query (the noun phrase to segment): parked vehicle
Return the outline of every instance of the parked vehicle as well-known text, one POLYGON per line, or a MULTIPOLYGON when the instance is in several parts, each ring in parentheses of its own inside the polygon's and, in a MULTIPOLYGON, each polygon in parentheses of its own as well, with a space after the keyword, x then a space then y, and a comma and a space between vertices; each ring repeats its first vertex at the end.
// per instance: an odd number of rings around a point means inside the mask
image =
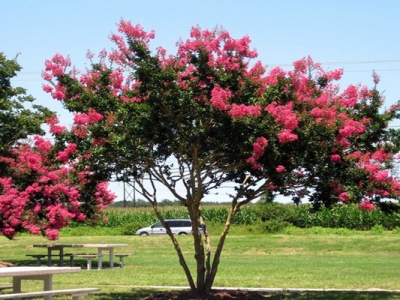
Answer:
MULTIPOLYGON (((169 225, 169 226, 173 234, 182 235, 192 234, 192 229, 191 220, 187 219, 168 219, 164 221, 169 225)), ((146 236, 149 235, 166 235, 167 233, 161 222, 160 221, 158 222, 151 225, 151 226, 139 229, 136 233, 136 235, 146 236)), ((203 235, 203 231, 199 223, 199 230, 203 235)))

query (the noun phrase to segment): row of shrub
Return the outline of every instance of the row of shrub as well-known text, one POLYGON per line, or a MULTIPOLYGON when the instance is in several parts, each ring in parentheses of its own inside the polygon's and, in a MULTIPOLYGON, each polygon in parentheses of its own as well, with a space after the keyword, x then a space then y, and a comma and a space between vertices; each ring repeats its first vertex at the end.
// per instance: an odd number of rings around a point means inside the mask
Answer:
MULTIPOLYGON (((232 223, 234 225, 249 225, 256 226, 267 232, 277 232, 288 226, 293 226, 301 228, 321 227, 324 228, 345 228, 355 230, 369 230, 374 227, 378 226, 388 230, 392 230, 396 228, 400 228, 400 212, 396 209, 390 211, 378 207, 372 211, 360 210, 356 205, 345 205, 334 207, 330 209, 324 208, 318 211, 314 211, 310 205, 305 204, 299 205, 275 203, 258 203, 244 206, 235 217, 232 223)), ((100 221, 98 225, 102 227, 122 228, 122 233, 128 235, 135 234, 136 230, 149 225, 158 221, 158 220, 152 208, 133 208, 131 207, 121 208, 109 207, 104 216, 107 222, 100 221)), ((225 205, 216 205, 212 206, 203 206, 202 213, 207 224, 224 224, 229 211, 229 206, 225 205)), ((185 207, 170 206, 162 208, 161 212, 165 219, 189 218, 185 207)), ((75 226, 81 226, 76 223, 75 226)))

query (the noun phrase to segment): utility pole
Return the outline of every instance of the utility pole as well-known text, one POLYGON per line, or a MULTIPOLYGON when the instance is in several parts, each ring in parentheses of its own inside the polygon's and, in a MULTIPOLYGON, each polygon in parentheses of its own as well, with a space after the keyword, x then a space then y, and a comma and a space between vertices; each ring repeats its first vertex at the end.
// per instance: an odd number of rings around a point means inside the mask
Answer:
POLYGON ((136 207, 136 200, 135 185, 135 181, 129 181, 129 179, 123 181, 124 197, 124 207, 126 207, 127 201, 132 201, 133 203, 133 207, 136 207))

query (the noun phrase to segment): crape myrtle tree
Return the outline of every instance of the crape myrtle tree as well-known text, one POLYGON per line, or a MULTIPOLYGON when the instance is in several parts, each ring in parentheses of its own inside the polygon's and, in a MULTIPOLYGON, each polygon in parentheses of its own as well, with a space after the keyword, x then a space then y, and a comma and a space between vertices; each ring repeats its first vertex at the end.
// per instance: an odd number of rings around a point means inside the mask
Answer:
MULTIPOLYGON (((63 144, 67 141, 77 145, 76 154, 81 156, 80 164, 89 166, 98 180, 105 180, 118 173, 121 180, 132 177, 139 193, 151 203, 157 216, 163 224, 173 244, 192 290, 198 293, 210 292, 216 276, 223 246, 233 218, 242 206, 266 193, 292 191, 299 192, 297 186, 312 184, 312 177, 318 176, 315 166, 327 160, 332 168, 338 163, 347 170, 353 170, 354 176, 364 179, 357 183, 367 200, 345 194, 347 185, 340 182, 340 178, 330 178, 338 199, 347 202, 358 202, 369 207, 368 198, 378 194, 399 195, 399 184, 386 169, 386 164, 396 158, 384 140, 371 151, 351 144, 358 137, 363 136, 371 122, 368 116, 358 118, 356 106, 369 100, 372 91, 356 86, 354 93, 340 92, 334 82, 342 77, 342 70, 326 72, 308 57, 295 62, 292 72, 276 68, 267 72, 260 61, 253 62, 258 53, 251 49, 249 37, 233 39, 226 30, 219 28, 211 31, 192 28, 189 39, 177 42, 177 54, 167 55, 166 50, 160 47, 153 53, 149 47, 150 40, 154 38, 154 32, 147 33, 141 26, 122 20, 118 26, 119 34, 110 35, 117 47, 110 51, 102 50, 97 60, 89 51, 90 68, 80 74, 63 55, 57 54, 45 64, 44 78, 49 82, 42 87, 76 116, 71 130, 53 130, 56 140, 63 144), (192 276, 177 240, 169 229, 158 206, 158 184, 165 186, 186 208, 193 225, 194 257, 196 264, 196 277, 192 276), (234 186, 231 193, 231 207, 214 252, 211 246, 211 239, 202 216, 201 203, 204 196, 227 184, 234 186), (197 226, 199 220, 206 234, 201 235, 197 226)), ((51 127, 60 128, 55 121, 51 127)))
MULTIPOLYGON (((364 159, 371 159, 375 162, 374 166, 369 166, 368 168, 382 169, 379 181, 384 182, 389 174, 396 175, 397 160, 393 155, 399 152, 400 130, 388 127, 390 122, 399 118, 400 105, 396 104, 383 111, 384 99, 376 88, 380 79, 374 70, 373 75, 374 87, 369 90, 365 87, 351 85, 346 88, 342 94, 349 101, 356 101, 346 113, 354 120, 366 123, 360 134, 349 136, 343 141, 346 143, 345 152, 358 156, 365 155, 364 159), (357 101, 361 96, 363 101, 357 101)), ((302 197, 309 196, 309 200, 313 205, 313 209, 318 210, 323 206, 329 208, 339 202, 345 201, 358 202, 368 195, 369 199, 367 203, 372 202, 378 205, 386 205, 382 198, 399 200, 397 193, 384 189, 376 194, 377 185, 375 180, 372 187, 368 184, 370 173, 354 166, 354 160, 344 159, 341 153, 331 154, 331 148, 327 148, 328 152, 320 156, 320 161, 316 164, 307 168, 307 176, 303 176, 298 183, 297 190, 293 184, 291 190, 284 191, 288 195, 292 195, 295 201, 301 201, 302 197)), ((331 114, 316 107, 312 113, 316 115, 331 114)), ((348 128, 341 128, 341 136, 346 136, 348 128)), ((326 77, 319 77, 320 84, 326 81, 326 77)), ((372 209, 372 205, 367 206, 372 209)))
POLYGON ((90 180, 94 173, 87 167, 81 168, 79 164, 80 158, 74 155, 77 146, 72 143, 59 143, 55 146, 39 135, 32 135, 45 133, 41 126, 47 121, 51 124, 54 119, 53 112, 41 106, 34 105, 30 107, 25 104, 34 101, 33 97, 26 95, 25 89, 12 87, 11 80, 21 68, 15 60, 7 60, 4 55, 0 53, 0 122, 1 126, 0 139, 0 234, 12 239, 18 232, 29 232, 33 234, 42 234, 51 239, 57 239, 60 229, 70 224, 71 220, 79 222, 93 222, 100 217, 103 209, 116 197, 107 190, 107 182, 101 182, 97 180, 90 180))

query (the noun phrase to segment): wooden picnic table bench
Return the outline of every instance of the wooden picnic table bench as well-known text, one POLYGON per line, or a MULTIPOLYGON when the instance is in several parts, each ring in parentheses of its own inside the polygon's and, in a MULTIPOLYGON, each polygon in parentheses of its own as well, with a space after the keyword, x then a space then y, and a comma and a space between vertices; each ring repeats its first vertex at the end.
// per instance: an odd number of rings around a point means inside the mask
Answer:
MULTIPOLYGON (((37 266, 41 266, 42 265, 41 262, 42 258, 48 257, 48 255, 46 254, 26 254, 26 256, 34 258, 36 258, 36 264, 37 266)), ((73 267, 73 260, 72 253, 63 253, 62 255, 65 257, 70 257, 70 267, 73 267)))
POLYGON ((131 254, 124 253, 120 253, 118 254, 114 254, 115 257, 119 257, 120 263, 120 268, 123 268, 124 266, 124 258, 131 255, 131 254))
POLYGON ((64 252, 64 248, 97 248, 97 252, 99 269, 102 269, 102 256, 103 258, 102 251, 109 251, 109 262, 110 268, 114 268, 114 249, 120 247, 127 247, 129 244, 36 244, 32 247, 40 247, 47 248, 48 266, 51 266, 52 258, 52 251, 59 251, 59 255, 60 261, 59 265, 62 266, 63 264, 64 252))
MULTIPOLYGON (((72 254, 71 257, 71 266, 73 266, 74 262, 74 257, 76 257, 85 258, 87 261, 87 270, 91 270, 92 268, 92 260, 97 258, 98 259, 102 257, 100 254, 100 256, 97 254, 72 254)), ((98 268, 100 271, 101 267, 100 264, 98 264, 98 268)))
POLYGON ((0 284, 0 291, 7 289, 11 289, 14 287, 10 284, 0 284))
MULTIPOLYGON (((52 290, 52 280, 54 275, 59 274, 64 274, 68 273, 81 272, 81 268, 77 267, 35 267, 10 267, 0 268, 0 277, 12 277, 12 285, 13 293, 1 295, 0 299, 14 299, 39 296, 43 296, 45 300, 51 300, 53 295, 60 293, 65 293, 65 289, 64 292, 58 292, 52 290), (43 281, 43 292, 31 292, 37 294, 26 293, 22 293, 21 284, 22 280, 39 280, 43 281), (40 295, 37 293, 41 293, 40 295)), ((80 299, 79 297, 85 293, 85 291, 95 291, 90 289, 75 289, 73 293, 71 289, 68 295, 72 295, 74 300, 80 299)))

